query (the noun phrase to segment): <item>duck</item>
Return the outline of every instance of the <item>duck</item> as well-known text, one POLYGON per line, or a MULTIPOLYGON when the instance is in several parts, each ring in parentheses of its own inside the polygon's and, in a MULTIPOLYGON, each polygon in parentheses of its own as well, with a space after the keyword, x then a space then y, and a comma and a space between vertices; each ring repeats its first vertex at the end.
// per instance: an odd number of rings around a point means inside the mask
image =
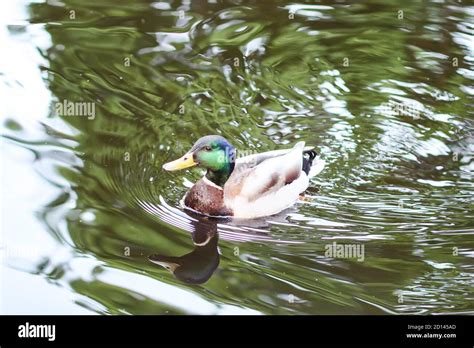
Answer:
POLYGON ((227 139, 220 135, 207 135, 197 140, 188 152, 181 157, 161 166, 166 171, 176 171, 196 166, 206 169, 205 175, 191 187, 184 197, 183 202, 186 209, 211 217, 228 217, 240 219, 253 219, 277 214, 295 204, 301 197, 309 186, 310 179, 321 172, 325 165, 325 161, 319 158, 313 147, 305 147, 305 141, 300 141, 291 148, 276 150, 244 156, 238 156, 237 150, 227 139))

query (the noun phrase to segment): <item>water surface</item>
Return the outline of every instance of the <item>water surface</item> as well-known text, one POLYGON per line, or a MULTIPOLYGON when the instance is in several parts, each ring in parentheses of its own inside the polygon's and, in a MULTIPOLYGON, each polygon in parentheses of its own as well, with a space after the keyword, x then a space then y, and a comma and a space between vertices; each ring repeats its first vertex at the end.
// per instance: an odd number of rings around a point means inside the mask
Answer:
POLYGON ((3 5, 7 14, 2 34, 3 53, 0 61, 3 173, 2 192, 3 270, 3 313, 196 314, 434 314, 459 313, 474 314, 474 82, 474 7, 463 1, 321 1, 316 3, 276 1, 186 1, 156 2, 140 0, 125 4, 110 0, 52 0, 3 5), (305 200, 276 216, 244 222, 207 219, 184 211, 179 203, 188 188, 203 174, 198 170, 170 174, 161 169, 162 164, 185 153, 200 136, 216 133, 226 136, 242 153, 254 153, 289 147, 301 139, 314 146, 327 163, 326 169, 312 181, 305 200), (94 106, 94 116, 58 115, 57 104, 86 102, 94 106), (327 257, 326 250, 332 244, 364 247, 364 258, 327 257))

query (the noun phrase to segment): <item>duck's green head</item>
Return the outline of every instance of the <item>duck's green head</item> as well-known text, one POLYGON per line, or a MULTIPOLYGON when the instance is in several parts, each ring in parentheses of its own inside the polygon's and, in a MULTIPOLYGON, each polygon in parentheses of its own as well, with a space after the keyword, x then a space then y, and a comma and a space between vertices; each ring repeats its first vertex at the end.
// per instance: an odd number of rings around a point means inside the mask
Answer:
POLYGON ((207 169, 208 171, 206 176, 217 185, 223 186, 228 177, 231 173, 234 167, 235 161, 235 149, 224 137, 217 135, 209 135, 199 139, 185 155, 178 159, 163 165, 163 169, 170 171, 174 171, 183 169, 198 165, 199 166, 207 169))

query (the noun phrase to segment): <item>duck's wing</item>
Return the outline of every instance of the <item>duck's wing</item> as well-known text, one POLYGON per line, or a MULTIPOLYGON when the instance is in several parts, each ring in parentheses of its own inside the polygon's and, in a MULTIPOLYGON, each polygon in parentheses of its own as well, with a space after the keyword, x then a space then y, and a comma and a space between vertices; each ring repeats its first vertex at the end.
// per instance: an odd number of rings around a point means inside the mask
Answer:
MULTIPOLYGON (((249 167, 253 167, 259 164, 268 159, 282 156, 288 153, 295 148, 290 148, 288 149, 284 149, 276 150, 260 153, 250 155, 242 157, 236 159, 236 167, 242 166, 249 167)), ((303 152, 309 151, 315 148, 312 146, 304 146, 303 152)))
POLYGON ((298 179, 302 172, 302 166, 304 146, 305 142, 299 142, 291 149, 274 151, 251 156, 256 156, 251 160, 243 161, 237 164, 232 174, 226 183, 224 190, 225 200, 230 201, 234 198, 244 199, 250 202, 276 191, 298 179))

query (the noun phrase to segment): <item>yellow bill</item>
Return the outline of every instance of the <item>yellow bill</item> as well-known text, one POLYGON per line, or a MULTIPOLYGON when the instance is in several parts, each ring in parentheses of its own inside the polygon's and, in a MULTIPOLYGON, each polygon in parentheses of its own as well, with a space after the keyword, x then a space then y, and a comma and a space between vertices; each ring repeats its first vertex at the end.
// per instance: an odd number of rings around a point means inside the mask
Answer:
POLYGON ((163 165, 163 169, 167 170, 168 171, 174 171, 183 169, 191 167, 196 165, 199 164, 195 162, 193 158, 193 154, 192 153, 188 153, 178 159, 167 163, 163 165))

